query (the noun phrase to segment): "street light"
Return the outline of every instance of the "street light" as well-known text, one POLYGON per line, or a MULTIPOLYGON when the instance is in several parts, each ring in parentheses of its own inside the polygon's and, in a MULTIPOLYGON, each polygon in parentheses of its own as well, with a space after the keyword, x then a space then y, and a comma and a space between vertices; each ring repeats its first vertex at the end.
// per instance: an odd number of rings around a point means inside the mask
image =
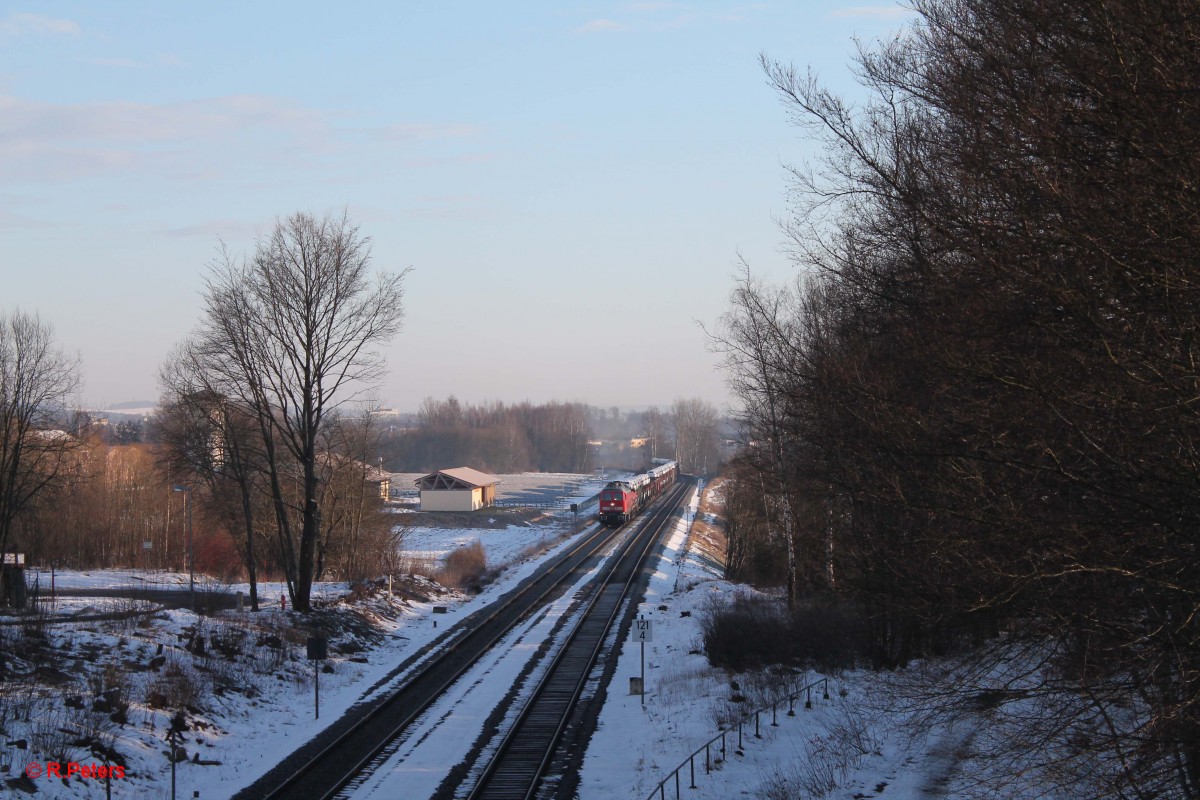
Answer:
POLYGON ((194 556, 192 522, 191 491, 190 485, 172 485, 172 490, 176 492, 184 492, 186 496, 187 524, 187 535, 189 570, 189 588, 192 610, 196 610, 194 579, 194 556))

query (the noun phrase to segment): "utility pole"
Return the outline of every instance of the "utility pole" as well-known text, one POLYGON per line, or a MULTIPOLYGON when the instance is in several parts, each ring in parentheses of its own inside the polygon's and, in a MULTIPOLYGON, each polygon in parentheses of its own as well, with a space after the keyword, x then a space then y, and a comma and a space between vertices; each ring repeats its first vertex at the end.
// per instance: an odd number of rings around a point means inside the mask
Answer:
POLYGON ((191 497, 192 491, 190 485, 172 485, 172 490, 176 492, 184 492, 186 496, 187 534, 187 540, 189 571, 189 591, 192 611, 196 613, 196 605, 194 579, 194 552, 191 497))

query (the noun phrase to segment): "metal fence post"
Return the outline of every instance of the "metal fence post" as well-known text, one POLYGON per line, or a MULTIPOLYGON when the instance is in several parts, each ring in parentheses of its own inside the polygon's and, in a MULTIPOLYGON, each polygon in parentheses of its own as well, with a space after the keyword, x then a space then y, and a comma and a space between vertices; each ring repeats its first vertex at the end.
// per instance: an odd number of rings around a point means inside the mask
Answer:
MULTIPOLYGON (((728 760, 728 737, 733 729, 720 725, 719 730, 721 760, 714 762, 712 746, 719 737, 715 736, 704 743, 705 767, 706 774, 710 774, 717 765, 728 760)), ((787 716, 796 716, 795 708, 800 692, 805 692, 805 708, 811 710, 813 689, 820 685, 824 699, 829 700, 828 677, 813 682, 786 696, 788 703, 787 716)), ((666 783, 673 776, 675 783, 675 800, 682 800, 682 790, 680 773, 684 764, 680 764, 671 774, 661 780, 658 786, 659 800, 666 800, 666 783)), ((738 737, 736 755, 744 755, 744 726, 749 720, 748 715, 738 719, 736 723, 738 737)), ((688 755, 688 762, 690 783, 688 789, 697 790, 695 777, 695 760, 699 753, 699 749, 688 755)), ((783 698, 778 697, 770 703, 772 715, 771 726, 778 727, 778 713, 783 698)), ((755 738, 762 739, 761 726, 761 715, 766 710, 765 706, 754 711, 755 728, 754 733, 755 738)), ((653 800, 655 792, 652 791, 647 800, 653 800)))

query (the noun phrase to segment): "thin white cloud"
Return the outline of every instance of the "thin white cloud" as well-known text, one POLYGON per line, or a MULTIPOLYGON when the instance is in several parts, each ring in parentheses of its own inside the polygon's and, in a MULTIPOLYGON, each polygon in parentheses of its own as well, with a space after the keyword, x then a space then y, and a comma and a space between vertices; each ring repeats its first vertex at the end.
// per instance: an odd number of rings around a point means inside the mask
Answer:
POLYGON ((477 127, 467 124, 397 123, 384 126, 378 130, 376 134, 378 138, 391 141, 409 141, 454 138, 469 136, 477 133, 477 127))
POLYGON ((123 57, 95 57, 88 59, 88 63, 97 66, 130 69, 146 69, 156 67, 174 67, 181 66, 183 62, 175 55, 160 53, 145 61, 123 57))
POLYGON ((325 114, 277 98, 245 95, 163 104, 118 102, 74 104, 54 104, 0 95, 0 178, 67 180, 108 171, 147 168, 195 171, 187 156, 208 145, 268 139, 309 151, 325 148, 332 134, 332 124, 325 114))
POLYGON ((233 95, 208 99, 165 104, 119 102, 60 105, 0 96, 0 148, 35 145, 40 142, 80 142, 134 144, 208 138, 247 128, 277 127, 295 130, 311 130, 324 126, 323 114, 277 98, 253 95, 233 95))
MULTIPOLYGON (((304 163, 315 155, 324 158, 340 152, 351 152, 362 139, 411 150, 416 158, 432 144, 462 139, 478 134, 478 127, 462 123, 401 122, 383 126, 358 127, 347 125, 343 114, 304 107, 284 98, 258 95, 235 95, 163 104, 123 102, 56 104, 0 94, 0 181, 70 181, 108 173, 163 175, 185 182, 206 181, 228 175, 248 163, 259 167, 265 162, 304 163)), ((491 158, 489 154, 457 154, 450 159, 491 158)))
POLYGON ((910 9, 896 5, 892 6, 860 6, 838 9, 831 12, 829 16, 833 18, 863 18, 887 21, 909 18, 914 12, 910 9))
POLYGON ((757 4, 737 3, 729 5, 727 9, 701 7, 694 4, 669 0, 642 0, 622 5, 619 10, 622 19, 602 18, 594 19, 575 29, 575 33, 603 33, 623 31, 651 32, 676 29, 703 23, 734 23, 746 21, 746 12, 762 8, 757 4))
POLYGON ((143 69, 146 65, 133 59, 123 58, 113 58, 98 57, 87 60, 90 64, 103 67, 111 67, 133 69, 143 69))
POLYGON ((70 20, 54 18, 39 14, 15 12, 0 21, 0 34, 14 36, 31 34, 38 35, 77 35, 82 32, 81 27, 76 23, 70 20))
POLYGON ((170 238, 188 238, 199 237, 207 239, 215 238, 230 241, 236 241, 253 238, 259 234, 262 226, 247 222, 229 219, 216 219, 190 226, 162 228, 157 231, 160 235, 170 238))
POLYGON ((627 25, 608 19, 594 19, 575 29, 577 33, 600 33, 621 31, 629 29, 627 25))

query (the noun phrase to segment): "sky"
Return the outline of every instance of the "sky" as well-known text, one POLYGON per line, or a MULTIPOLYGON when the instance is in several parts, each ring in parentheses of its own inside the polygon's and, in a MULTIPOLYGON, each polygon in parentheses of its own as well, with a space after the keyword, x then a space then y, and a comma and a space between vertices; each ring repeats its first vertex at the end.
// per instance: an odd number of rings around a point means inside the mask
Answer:
POLYGON ((157 368, 199 320, 204 277, 220 246, 248 255, 279 219, 295 212, 347 214, 372 241, 373 266, 382 272, 407 269, 405 327, 385 350, 390 373, 375 394, 382 406, 414 411, 426 396, 467 401, 580 401, 599 406, 669 405, 677 397, 699 397, 725 408, 729 394, 702 330, 724 312, 739 257, 765 278, 784 279, 792 273, 779 223, 788 213, 786 167, 816 155, 764 79, 758 55, 814 69, 825 84, 853 99, 861 93, 851 74, 857 42, 891 38, 911 14, 898 5, 830 2, 519 2, 169 3, 107 2, 0 3, 0 312, 36 312, 82 365, 81 405, 93 408, 158 397, 157 368))

